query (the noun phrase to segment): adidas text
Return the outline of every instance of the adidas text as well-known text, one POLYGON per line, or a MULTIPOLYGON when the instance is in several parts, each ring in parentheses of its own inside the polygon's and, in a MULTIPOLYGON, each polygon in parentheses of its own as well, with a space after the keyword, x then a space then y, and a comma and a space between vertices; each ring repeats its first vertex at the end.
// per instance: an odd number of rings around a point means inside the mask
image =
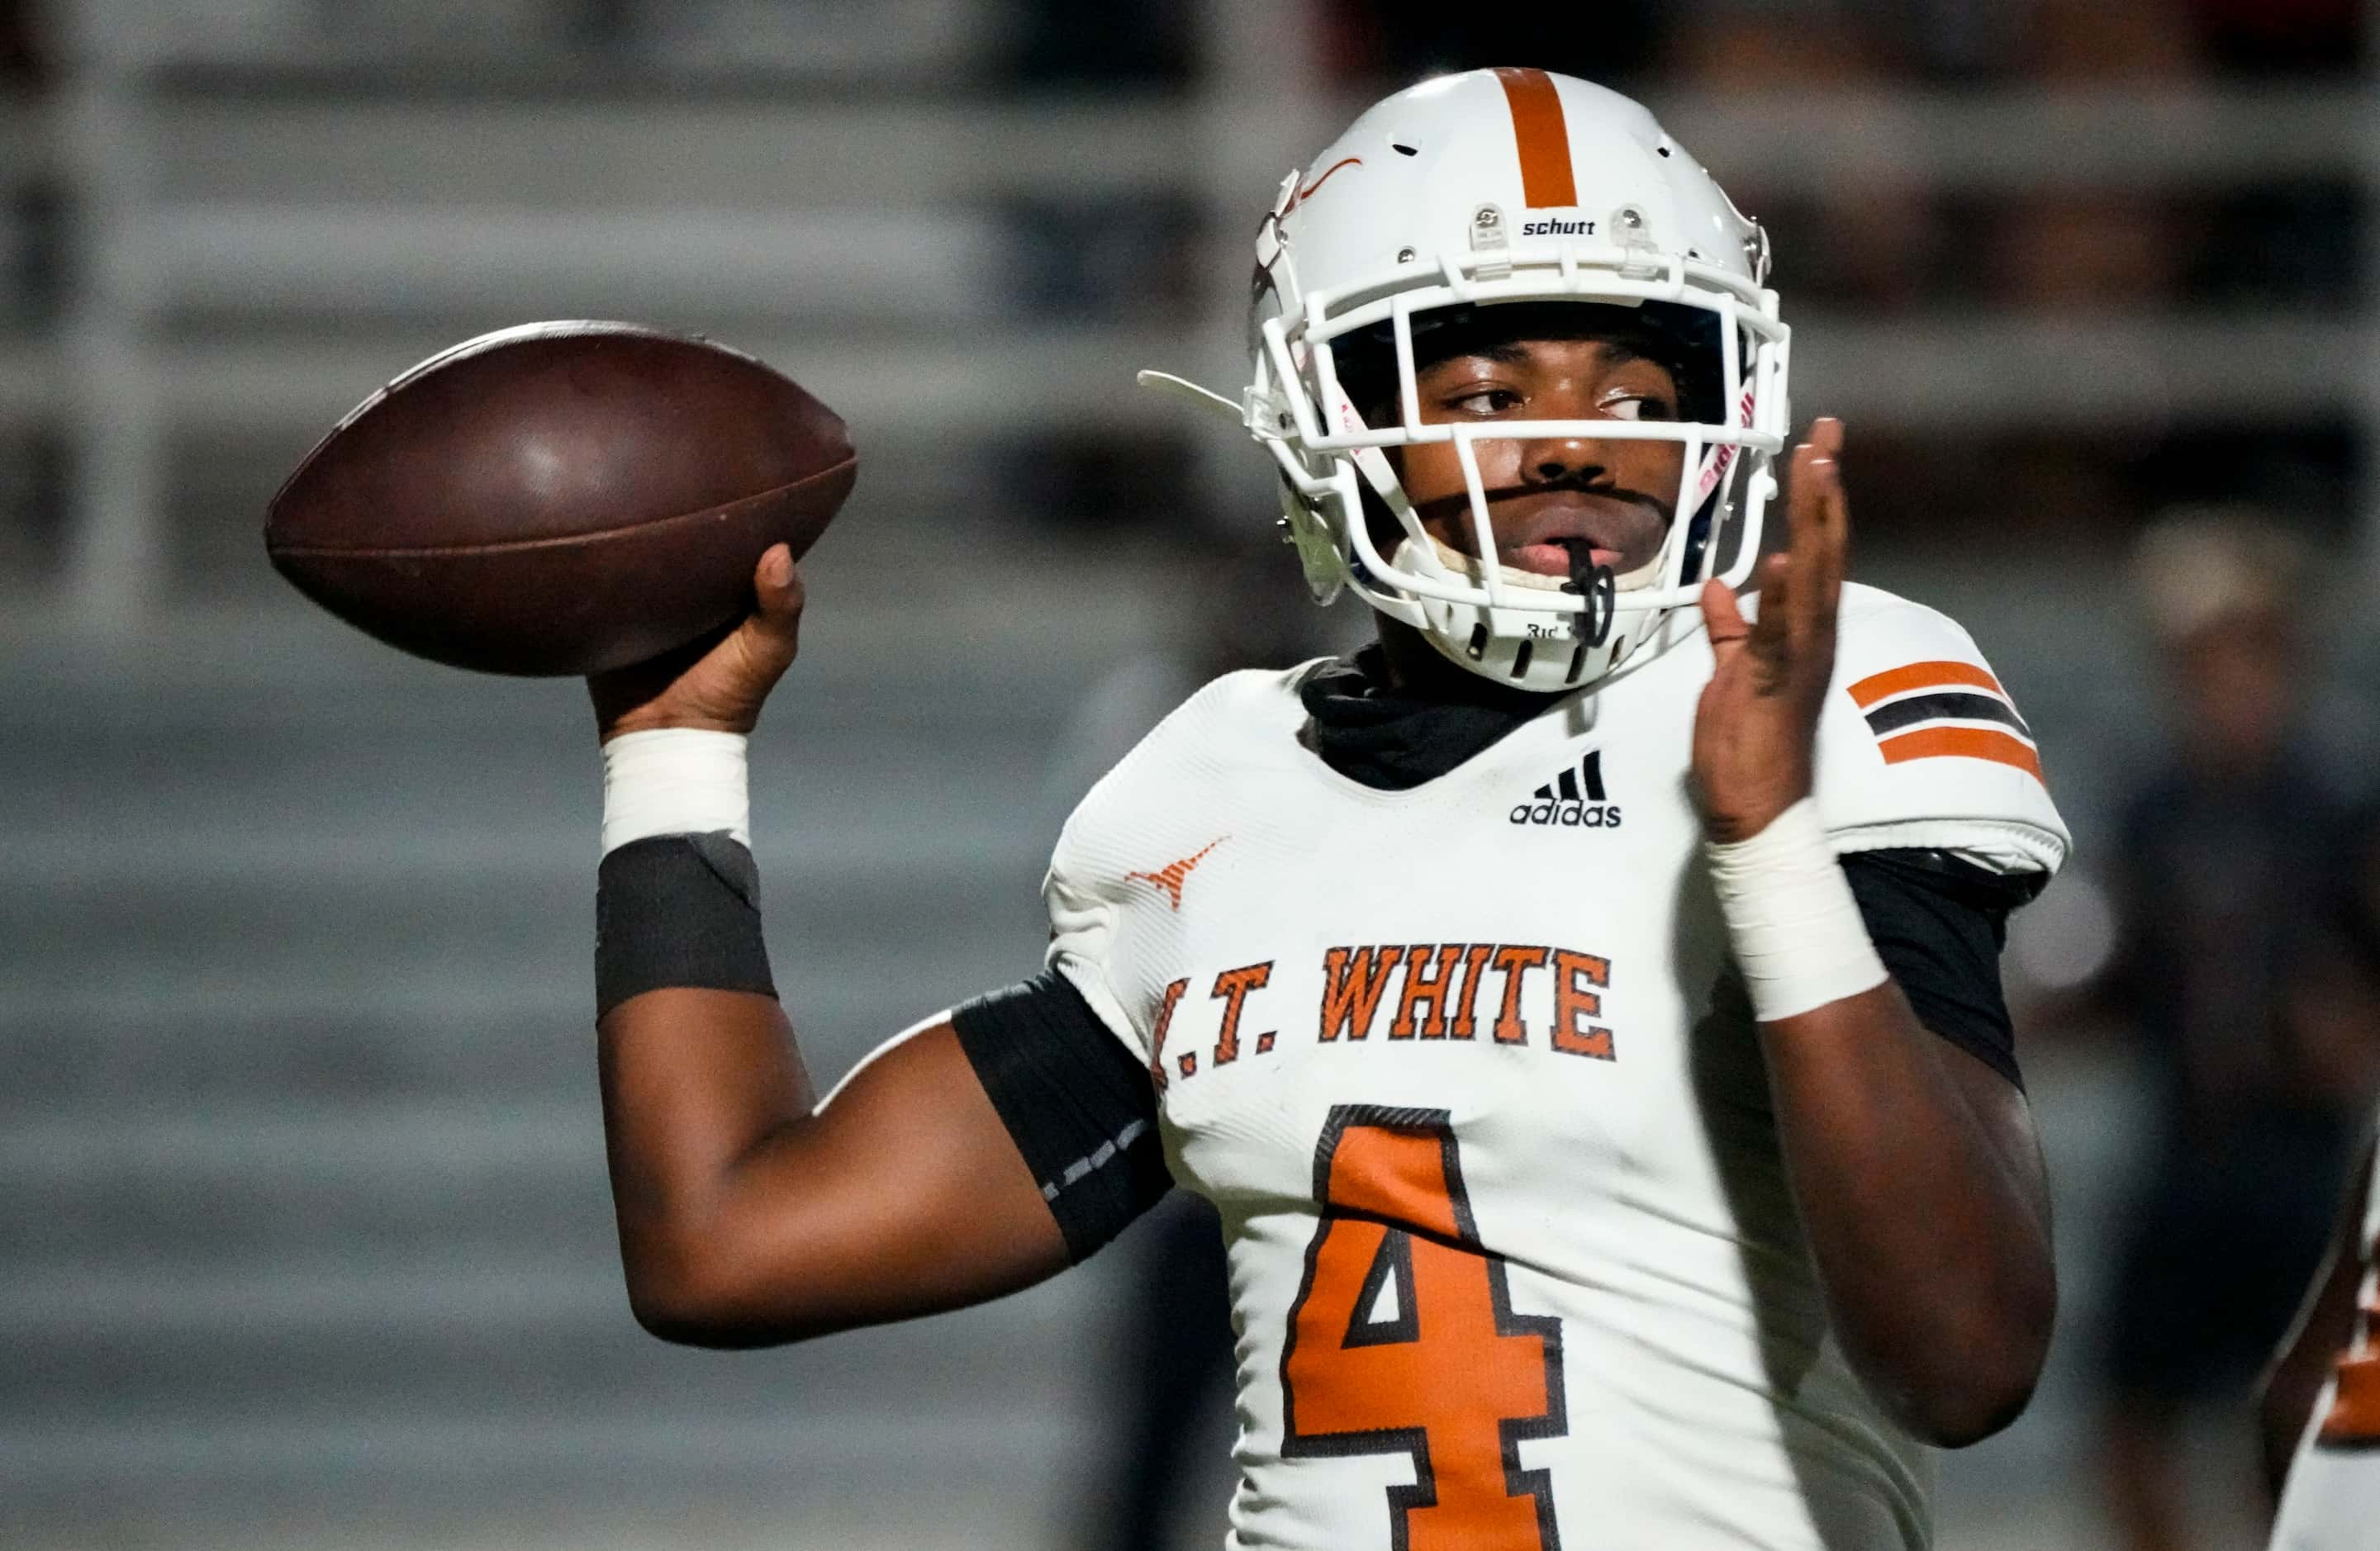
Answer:
POLYGON ((1512 824, 1590 828, 1618 828, 1621 822, 1621 809, 1618 804, 1572 801, 1547 800, 1515 805, 1507 817, 1512 824))

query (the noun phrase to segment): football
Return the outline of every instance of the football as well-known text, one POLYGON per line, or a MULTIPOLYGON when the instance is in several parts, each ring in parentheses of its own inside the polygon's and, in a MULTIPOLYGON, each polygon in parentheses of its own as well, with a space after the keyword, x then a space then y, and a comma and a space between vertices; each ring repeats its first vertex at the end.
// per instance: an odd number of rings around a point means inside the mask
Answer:
POLYGON ((851 491, 857 465, 844 421, 816 398, 757 359, 712 342, 613 321, 532 323, 481 335, 423 361, 367 399, 315 446, 270 503, 264 539, 273 565, 311 600, 383 642, 442 663, 511 675, 577 675, 617 668, 678 647, 730 622, 750 606, 752 570, 764 550, 782 540, 800 558, 851 491))

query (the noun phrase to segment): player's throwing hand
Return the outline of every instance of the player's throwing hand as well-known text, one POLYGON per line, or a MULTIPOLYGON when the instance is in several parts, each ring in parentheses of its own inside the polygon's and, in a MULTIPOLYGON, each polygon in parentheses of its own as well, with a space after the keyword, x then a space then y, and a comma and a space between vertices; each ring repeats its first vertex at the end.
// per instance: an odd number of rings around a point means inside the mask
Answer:
POLYGON ((799 570, 785 545, 779 543, 763 553, 754 569, 755 609, 723 636, 715 635, 647 662, 588 679, 602 739, 626 733, 677 727, 748 734, 754 728, 765 698, 795 659, 805 594, 799 570))
POLYGON ((1775 817, 1812 792, 1815 734, 1835 660, 1838 610, 1848 543, 1848 512, 1839 466, 1844 433, 1840 420, 1823 417, 1813 425, 1810 442, 1796 448, 1791 466, 1790 549, 1766 560, 1757 575, 1758 618, 1749 623, 1732 590, 1716 577, 1705 584, 1700 600, 1715 658, 1714 670, 1699 698, 1692 751, 1693 777, 1709 840, 1729 844, 1760 833, 1775 817))

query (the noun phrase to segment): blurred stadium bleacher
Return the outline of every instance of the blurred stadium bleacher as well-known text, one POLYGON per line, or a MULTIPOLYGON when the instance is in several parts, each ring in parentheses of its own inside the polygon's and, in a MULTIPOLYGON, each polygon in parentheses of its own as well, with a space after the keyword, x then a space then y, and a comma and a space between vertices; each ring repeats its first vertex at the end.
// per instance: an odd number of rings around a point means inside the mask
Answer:
MULTIPOLYGON (((397 660, 306 611, 262 563, 262 503, 315 436, 379 382, 451 340, 533 316, 618 316, 712 333, 761 354, 846 414, 863 454, 861 489, 816 559, 803 664, 761 746, 759 851, 780 974, 816 1072, 830 1080, 887 1033, 1036 963, 1047 751, 1087 686, 1184 607, 1168 567, 1182 532, 1261 532, 1271 501, 1257 460, 1129 382, 1144 364, 1234 383, 1252 221, 1286 171, 1398 69, 1478 63, 1479 35, 1411 6, 1232 0, 1096 6, 1036 0, 52 1, 0 9, 0 833, 14 884, 0 912, 0 1541, 13 1545, 1056 1545, 1099 1466, 1099 1379, 1082 1336, 1120 1285, 1098 1266, 992 1309, 765 1356, 664 1350, 629 1324, 613 1252, 588 1021, 596 769, 576 686, 474 682, 397 660), (927 614, 965 656, 922 658, 910 644, 927 614)), ((2132 5, 2148 43, 2044 0, 2023 30, 1956 44, 1958 5, 1914 43, 1864 5, 1622 5, 1638 24, 1613 82, 1638 91, 1776 234, 1801 412, 1850 421, 1862 574, 1958 613, 2026 705, 2084 847, 2157 730, 2147 666, 2114 597, 2125 539, 2168 501, 2212 496, 2274 506, 2323 546, 2331 620, 2369 617, 2380 575, 2380 77, 2359 6, 2308 5, 2301 51, 2217 3, 2132 5)), ((2060 1373, 2018 1430, 1945 1466, 1946 1547, 2094 1545, 2078 1366, 2130 1101, 2110 1059, 2048 1048, 2032 1065, 2072 1241, 2060 1373)), ((2334 629, 2338 753, 2358 753, 2380 655, 2334 629)), ((2211 1506, 2216 1538, 2253 1511, 2211 1506)))

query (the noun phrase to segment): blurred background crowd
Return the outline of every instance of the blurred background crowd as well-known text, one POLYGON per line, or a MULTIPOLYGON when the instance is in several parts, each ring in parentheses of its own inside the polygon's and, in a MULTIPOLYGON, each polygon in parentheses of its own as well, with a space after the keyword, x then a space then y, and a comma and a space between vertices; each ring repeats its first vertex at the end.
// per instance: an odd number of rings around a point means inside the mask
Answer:
POLYGON ((1641 0, 1524 9, 1329 0, 0 0, 0 1541, 14 1545, 1210 1546, 1228 1489, 1226 1333, 1204 1286, 1210 1227, 1170 1209, 1084 1269, 1004 1305, 781 1353, 717 1357, 662 1349, 630 1325, 612 1246, 589 1030, 596 761, 575 686, 476 681, 404 661, 308 612, 262 563, 262 505, 310 442, 375 384, 451 340, 527 318, 612 315, 707 333, 753 348, 845 413, 863 455, 859 491, 813 560, 805 653, 758 746, 757 833, 781 987, 825 1080, 895 1028, 1035 966, 1039 866, 1087 782, 1204 675, 1342 647, 1367 619, 1304 608, 1254 451, 1130 384, 1144 364, 1236 384, 1250 233, 1281 176, 1378 93, 1444 68, 1524 62, 1638 93, 1773 234, 1801 414, 1844 417, 1860 576, 1942 607, 1972 628, 2037 731, 2079 859, 2014 926, 2006 965, 2058 1192, 2065 1300, 2050 1378, 2022 1423, 1941 1466, 1946 1548, 2260 1546, 2250 1390, 2311 1269, 2380 1062, 2380 849, 2373 818, 2380 595, 2380 22, 2365 0, 1641 0))

